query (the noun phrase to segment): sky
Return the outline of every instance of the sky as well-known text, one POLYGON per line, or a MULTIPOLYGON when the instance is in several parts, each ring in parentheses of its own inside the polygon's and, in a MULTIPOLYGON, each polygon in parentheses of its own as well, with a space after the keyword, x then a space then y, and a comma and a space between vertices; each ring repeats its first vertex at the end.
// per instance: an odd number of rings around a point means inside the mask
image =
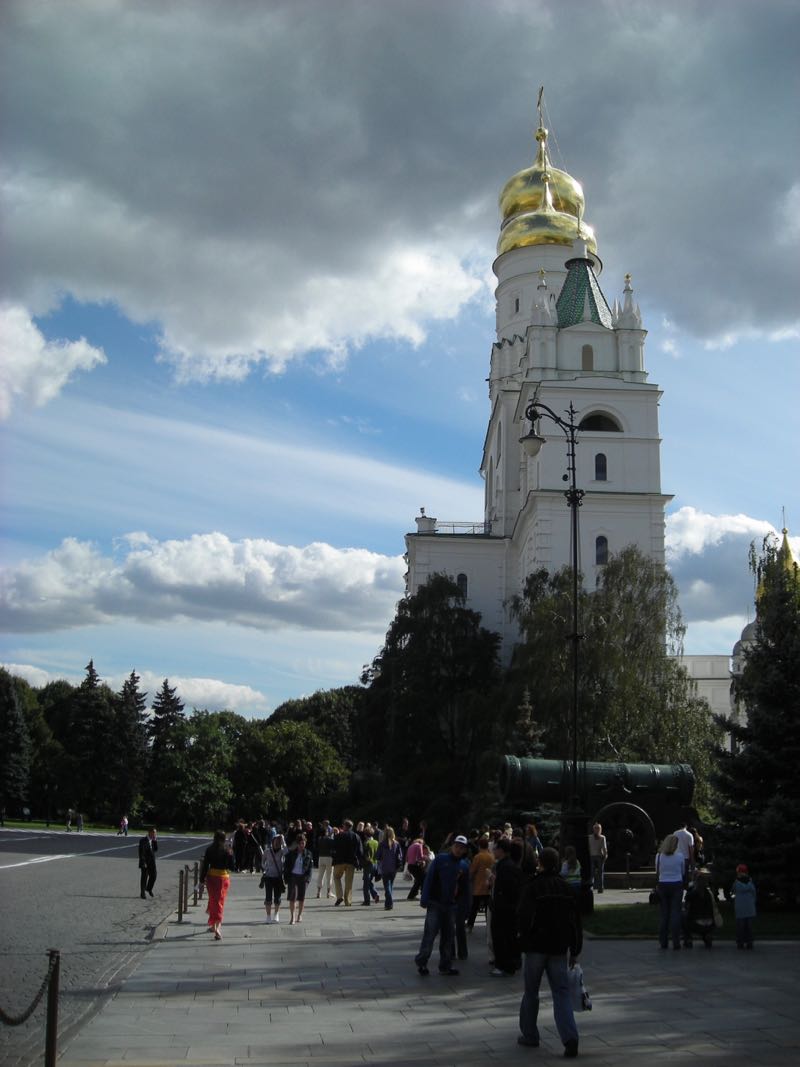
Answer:
POLYGON ((482 521, 483 489, 478 470, 488 414, 486 379, 494 333, 493 262, 502 184, 535 157, 536 94, 543 83, 553 162, 581 180, 604 268, 599 282, 611 304, 629 270, 648 334, 645 356, 650 379, 661 387, 662 489, 674 496, 667 513, 668 563, 680 590, 688 653, 727 654, 754 610, 747 548, 786 521, 800 560, 798 481, 800 368, 798 127, 800 10, 794 0, 637 0, 158 0, 7 0, 0 9, 0 111, 3 269, 0 281, 0 613, 0 662, 38 686, 60 676, 79 682, 89 659, 115 689, 135 669, 151 696, 166 676, 188 705, 264 717, 285 699, 356 681, 380 646, 403 589, 403 540, 421 506, 441 520, 482 521))

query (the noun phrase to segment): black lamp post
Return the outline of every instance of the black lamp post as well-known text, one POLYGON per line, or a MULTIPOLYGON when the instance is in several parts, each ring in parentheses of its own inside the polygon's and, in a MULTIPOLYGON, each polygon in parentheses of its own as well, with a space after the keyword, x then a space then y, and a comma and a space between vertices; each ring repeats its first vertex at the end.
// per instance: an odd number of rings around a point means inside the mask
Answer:
POLYGON ((585 492, 576 486, 576 437, 578 428, 575 421, 576 413, 572 403, 565 413, 567 418, 563 418, 542 402, 535 399, 530 401, 525 411, 525 418, 531 421, 531 431, 519 440, 527 455, 533 458, 538 454, 546 439, 538 433, 539 419, 546 418, 553 422, 564 432, 567 443, 567 472, 562 479, 571 483, 564 494, 570 509, 571 519, 572 628, 567 637, 571 644, 572 684, 570 713, 571 753, 570 797, 562 820, 562 848, 565 843, 573 843, 581 860, 583 877, 588 875, 588 851, 585 822, 578 782, 578 719, 579 645, 582 636, 579 631, 578 513, 585 492))

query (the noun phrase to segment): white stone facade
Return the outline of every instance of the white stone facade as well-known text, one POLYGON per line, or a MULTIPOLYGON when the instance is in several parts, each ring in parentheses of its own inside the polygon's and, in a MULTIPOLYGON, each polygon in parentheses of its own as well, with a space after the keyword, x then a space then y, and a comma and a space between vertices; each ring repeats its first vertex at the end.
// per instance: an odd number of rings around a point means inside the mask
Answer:
POLYGON ((627 277, 622 302, 609 309, 596 280, 603 266, 577 234, 572 244, 546 241, 504 252, 496 261, 496 339, 490 355, 489 416, 480 470, 485 483, 484 517, 473 532, 451 532, 447 523, 420 515, 416 532, 405 535, 408 563, 407 592, 412 595, 434 572, 444 572, 466 583, 468 605, 481 613, 484 625, 502 636, 504 658, 508 658, 518 635, 508 604, 522 590, 527 575, 537 568, 556 570, 570 563, 570 512, 566 501, 567 441, 559 426, 542 418, 537 431, 547 440, 536 458, 528 458, 519 442, 531 427, 523 415, 533 396, 563 418, 572 403, 577 424, 576 481, 585 494, 579 513, 579 557, 586 587, 593 588, 605 556, 634 543, 650 559, 664 561, 665 507, 670 498, 661 489, 658 410, 661 393, 648 379, 644 359, 645 330, 627 277), (578 309, 567 307, 569 292, 581 294, 578 309))

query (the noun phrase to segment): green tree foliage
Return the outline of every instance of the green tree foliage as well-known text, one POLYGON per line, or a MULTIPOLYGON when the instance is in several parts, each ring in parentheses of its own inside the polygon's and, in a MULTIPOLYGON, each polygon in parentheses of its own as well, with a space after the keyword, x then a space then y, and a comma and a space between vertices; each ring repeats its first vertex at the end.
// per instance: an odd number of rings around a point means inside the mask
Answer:
POLYGON ((19 814, 19 809, 27 802, 30 779, 31 744, 26 717, 15 680, 5 669, 0 668, 0 803, 8 814, 19 814))
POLYGON ((145 784, 148 761, 148 738, 146 693, 142 693, 139 688, 140 677, 132 670, 114 702, 114 729, 113 744, 109 753, 109 779, 116 794, 116 809, 118 816, 137 814, 145 784))
POLYGON ((386 636, 384 646, 361 677, 367 687, 362 724, 362 744, 373 772, 373 786, 363 799, 378 808, 375 814, 396 817, 401 810, 422 813, 442 828, 450 829, 457 820, 461 824, 481 807, 488 771, 485 757, 491 750, 493 711, 499 679, 498 653, 499 637, 481 626, 479 614, 467 608, 458 585, 445 575, 436 573, 416 594, 401 601, 386 636))
MULTIPOLYGON (((719 735, 706 701, 696 695, 696 686, 675 656, 682 652, 683 626, 674 583, 666 568, 647 559, 632 545, 614 557, 602 569, 595 592, 579 591, 580 642, 579 679, 579 755, 582 759, 633 762, 688 762, 693 766, 698 782, 696 802, 707 803, 713 744, 719 735)), ((541 728, 546 757, 561 758, 568 752, 569 710, 571 706, 572 664, 568 636, 572 629, 570 572, 568 567, 553 575, 541 570, 530 576, 524 594, 514 604, 524 640, 515 652, 509 696, 513 699, 523 687, 528 687, 534 717, 541 728)))
POLYGON ((92 660, 86 667, 86 677, 79 687, 73 691, 70 709, 70 730, 63 743, 72 763, 73 778, 70 784, 71 798, 66 798, 66 804, 94 818, 111 818, 113 799, 108 794, 106 755, 114 749, 114 696, 110 689, 101 682, 92 660))
POLYGON ((785 537, 782 546, 767 538, 759 554, 751 550, 751 566, 759 585, 755 639, 744 651, 744 668, 733 689, 746 717, 743 723, 731 718, 720 720, 733 738, 732 752, 720 751, 716 783, 719 793, 718 809, 720 817, 716 857, 724 884, 732 882, 736 863, 747 862, 761 892, 774 894, 784 903, 800 904, 800 684, 800 577, 785 537))
POLYGON ((359 761, 359 726, 363 711, 365 692, 360 686, 350 686, 318 691, 309 697, 287 701, 276 708, 269 720, 271 724, 286 722, 302 722, 312 727, 318 735, 332 746, 346 766, 355 767, 359 761))
POLYGON ((174 771, 171 818, 181 825, 191 829, 221 824, 227 814, 233 792, 230 773, 234 758, 235 739, 225 718, 231 713, 213 713, 195 710, 191 716, 172 729, 183 732, 184 738, 165 757, 169 759, 174 771))
POLYGON ((328 814, 326 809, 331 797, 340 793, 348 783, 348 770, 334 747, 320 736, 313 727, 306 723, 290 722, 274 722, 258 723, 262 737, 264 758, 261 767, 263 787, 275 810, 303 816, 317 817, 328 814))
POLYGON ((171 687, 167 678, 163 683, 154 700, 148 730, 151 742, 148 793, 152 818, 158 822, 174 822, 181 809, 184 780, 187 770, 185 751, 189 742, 183 704, 178 697, 176 687, 171 687))

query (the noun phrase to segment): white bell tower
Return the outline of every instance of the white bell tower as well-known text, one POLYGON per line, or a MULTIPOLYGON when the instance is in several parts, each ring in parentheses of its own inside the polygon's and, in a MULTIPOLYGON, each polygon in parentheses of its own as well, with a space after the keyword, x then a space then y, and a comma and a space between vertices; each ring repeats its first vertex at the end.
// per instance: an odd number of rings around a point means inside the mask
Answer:
POLYGON ((576 483, 585 493, 580 511, 579 562, 586 586, 591 589, 609 555, 633 544, 654 561, 664 561, 665 497, 660 485, 659 388, 648 380, 644 359, 645 332, 627 274, 621 300, 609 306, 598 282, 602 268, 593 231, 583 220, 584 196, 579 182, 551 165, 540 111, 537 157, 532 165, 510 178, 500 195, 501 227, 494 269, 496 276, 496 340, 491 350, 489 384, 490 413, 480 469, 485 483, 484 523, 464 531, 426 517, 406 539, 409 569, 406 587, 411 594, 434 572, 450 573, 467 591, 467 604, 482 613, 484 625, 501 633, 507 656, 517 635, 506 605, 523 588, 527 574, 536 569, 556 570, 570 563, 570 515, 565 497, 566 441, 558 427, 543 420, 538 427, 548 443, 531 459, 519 443, 531 426, 524 421, 525 408, 534 397, 561 416, 573 404, 577 424, 576 483))

